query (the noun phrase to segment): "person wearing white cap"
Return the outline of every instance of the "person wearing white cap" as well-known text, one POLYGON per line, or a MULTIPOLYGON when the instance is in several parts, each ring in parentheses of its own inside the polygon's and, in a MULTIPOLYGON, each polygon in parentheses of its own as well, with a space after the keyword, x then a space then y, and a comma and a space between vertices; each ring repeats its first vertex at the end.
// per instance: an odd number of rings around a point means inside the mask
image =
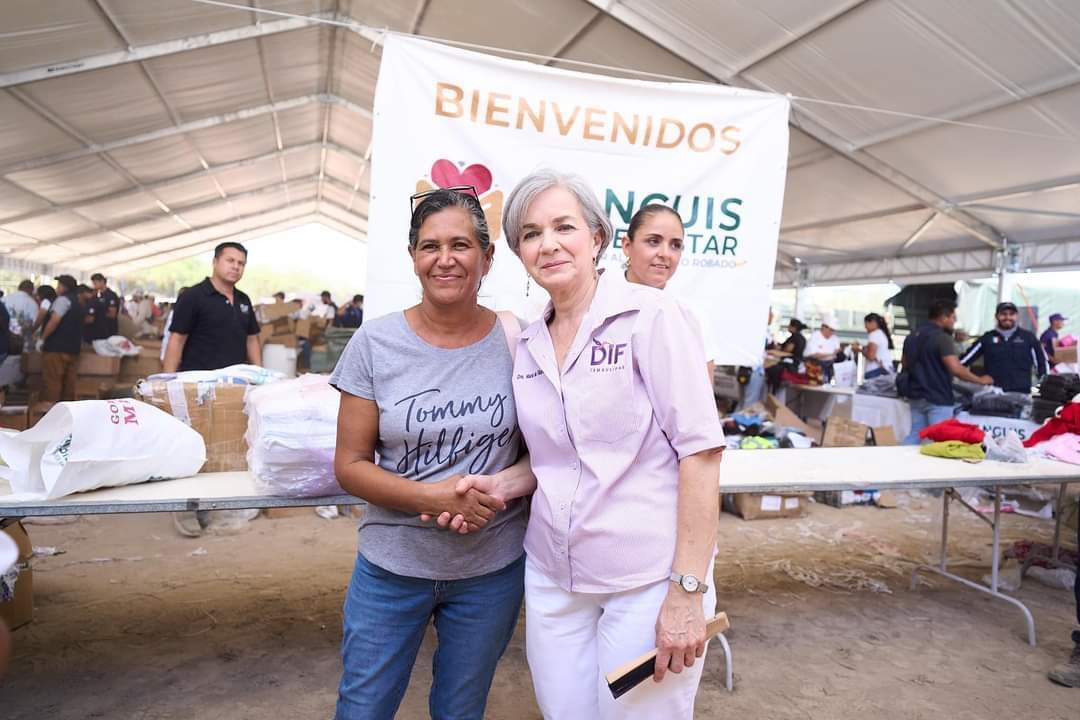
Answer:
POLYGON ((840 339, 835 333, 837 322, 835 316, 830 313, 823 317, 820 329, 812 333, 807 345, 804 357, 805 361, 815 361, 821 366, 824 381, 828 382, 832 375, 832 365, 840 348, 840 339))

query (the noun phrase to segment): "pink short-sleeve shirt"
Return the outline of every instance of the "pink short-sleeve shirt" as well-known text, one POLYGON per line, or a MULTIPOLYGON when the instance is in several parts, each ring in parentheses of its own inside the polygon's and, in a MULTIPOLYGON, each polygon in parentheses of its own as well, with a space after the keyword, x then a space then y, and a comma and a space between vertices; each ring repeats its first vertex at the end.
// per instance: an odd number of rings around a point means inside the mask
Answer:
POLYGON ((602 274, 595 296, 560 372, 546 321, 542 319, 523 331, 516 350, 513 383, 519 423, 538 480, 524 546, 533 564, 566 591, 603 593, 627 590, 666 579, 672 570, 677 528, 678 460, 725 445, 709 379, 701 337, 674 300, 654 288, 621 282, 608 273, 602 274))

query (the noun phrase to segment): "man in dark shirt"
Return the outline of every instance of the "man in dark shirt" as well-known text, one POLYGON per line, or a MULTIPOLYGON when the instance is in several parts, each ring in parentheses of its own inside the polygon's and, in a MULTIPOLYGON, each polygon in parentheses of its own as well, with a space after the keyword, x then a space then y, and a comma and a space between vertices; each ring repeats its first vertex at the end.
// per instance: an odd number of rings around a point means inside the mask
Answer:
POLYGON ((961 358, 961 363, 969 367, 979 356, 983 357, 985 370, 994 379, 994 384, 1007 392, 1031 393, 1032 383, 1032 369, 1036 371, 1036 378, 1042 378, 1048 371, 1048 363, 1041 344, 1033 333, 1017 325, 1018 308, 1011 302, 1002 302, 997 306, 995 314, 997 327, 981 336, 961 358))
POLYGON ((1060 331, 1064 328, 1066 318, 1059 313, 1052 313, 1049 318, 1050 327, 1041 334, 1040 341, 1050 364, 1054 362, 1055 344, 1058 340, 1060 331))
MULTIPOLYGON (((920 443, 919 433, 922 429, 951 418, 954 413, 952 377, 988 386, 994 382, 989 376, 977 376, 960 363, 952 337, 956 321, 955 302, 941 300, 931 305, 929 320, 921 325, 906 340, 903 350, 903 370, 910 376, 910 388, 906 396, 910 404, 912 425, 911 431, 903 444, 916 445, 920 443)), ((902 383, 898 380, 898 391, 902 383)))
POLYGON ((163 366, 165 372, 196 370, 212 370, 243 363, 262 365, 262 352, 258 337, 259 327, 250 298, 235 287, 243 275, 247 259, 247 250, 240 243, 227 242, 216 246, 211 276, 191 288, 177 299, 170 328, 170 337, 163 366))
POLYGON ((358 328, 362 325, 363 319, 363 304, 364 298, 362 294, 358 294, 353 297, 352 301, 338 309, 334 323, 335 327, 348 328, 358 328))
POLYGON ((110 337, 119 333, 118 321, 120 302, 119 296, 112 289, 108 287, 106 278, 100 273, 96 273, 91 276, 94 293, 94 297, 92 303, 94 307, 94 320, 91 339, 100 339, 110 337))
POLYGON ((42 400, 48 402, 74 401, 77 365, 83 342, 84 310, 76 292, 77 284, 71 275, 57 275, 56 297, 46 316, 42 333, 43 347, 42 357, 43 371, 43 385, 42 400))

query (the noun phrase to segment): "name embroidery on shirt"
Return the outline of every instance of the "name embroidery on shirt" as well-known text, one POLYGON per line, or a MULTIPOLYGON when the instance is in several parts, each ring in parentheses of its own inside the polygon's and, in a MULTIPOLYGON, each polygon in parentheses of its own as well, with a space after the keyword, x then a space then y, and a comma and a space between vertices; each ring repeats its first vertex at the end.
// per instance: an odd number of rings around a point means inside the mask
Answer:
POLYGON ((544 374, 542 369, 538 369, 534 371, 529 373, 521 374, 520 373, 515 375, 515 380, 523 380, 532 379, 543 375, 544 374))
POLYGON ((434 465, 456 464, 461 457, 476 452, 468 467, 468 473, 477 474, 484 470, 495 447, 503 448, 511 444, 516 428, 500 428, 505 418, 507 396, 497 392, 487 397, 478 395, 467 400, 432 401, 443 392, 438 388, 432 388, 404 397, 395 403, 395 407, 407 404, 405 427, 407 434, 416 431, 415 442, 406 441, 404 454, 397 464, 397 472, 405 474, 412 468, 416 476, 434 465), (464 426, 444 425, 445 421, 469 417, 478 413, 487 414, 492 432, 478 434, 471 431, 466 439, 464 426), (432 440, 433 429, 423 426, 429 423, 444 424, 432 440))

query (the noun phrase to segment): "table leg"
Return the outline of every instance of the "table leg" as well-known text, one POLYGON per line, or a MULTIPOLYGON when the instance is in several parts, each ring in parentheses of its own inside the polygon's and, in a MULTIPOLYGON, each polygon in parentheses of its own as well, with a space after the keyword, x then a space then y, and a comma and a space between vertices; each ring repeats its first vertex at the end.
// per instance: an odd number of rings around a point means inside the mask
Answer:
POLYGON ((1016 606, 1023 614, 1027 625, 1028 641, 1031 646, 1036 646, 1035 624, 1032 614, 1021 601, 997 591, 997 583, 1000 564, 999 550, 1000 546, 1000 487, 995 487, 995 508, 993 528, 993 552, 991 574, 991 587, 976 583, 947 571, 946 558, 946 551, 948 527, 949 493, 945 493, 943 502, 942 543, 939 567, 919 564, 912 572, 911 590, 915 590, 919 572, 924 571, 936 574, 975 590, 1016 606))
POLYGON ((720 642, 725 659, 725 686, 729 693, 733 691, 733 665, 731 648, 729 642, 723 633, 719 633, 715 637, 720 642))

